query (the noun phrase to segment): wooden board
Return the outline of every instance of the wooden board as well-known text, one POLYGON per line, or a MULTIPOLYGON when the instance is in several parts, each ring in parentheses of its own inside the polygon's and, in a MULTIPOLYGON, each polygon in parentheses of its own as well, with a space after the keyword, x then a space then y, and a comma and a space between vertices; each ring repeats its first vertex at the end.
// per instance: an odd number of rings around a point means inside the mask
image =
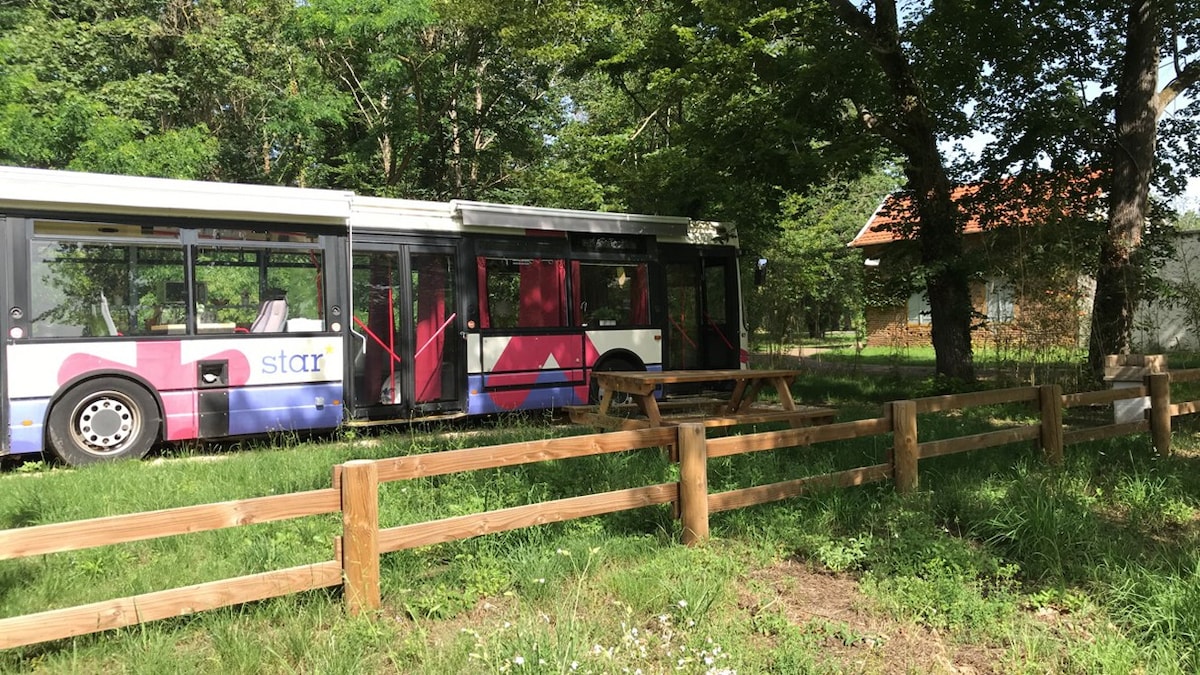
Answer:
POLYGON ((759 408, 750 408, 734 414, 715 416, 708 415, 696 416, 669 417, 663 419, 663 425, 676 425, 690 423, 702 424, 707 427, 720 427, 762 423, 779 422, 827 424, 835 419, 836 413, 834 409, 810 407, 796 410, 779 410, 759 408))
POLYGON ((1173 370, 1169 371, 1172 383, 1183 382, 1187 382, 1200 381, 1200 369, 1185 369, 1181 370, 1173 370))
POLYGON ((660 428, 559 438, 424 454, 379 460, 379 482, 384 482, 439 475, 464 471, 512 466, 537 462, 628 451, 644 448, 669 446, 675 444, 676 436, 674 429, 660 428))
POLYGON ((1144 386, 1136 386, 1075 393, 1063 395, 1063 407, 1073 407, 1091 405, 1102 405, 1112 403, 1116 401, 1145 397, 1149 394, 1144 386))
POLYGON ((1039 396, 1037 387, 1022 387, 1005 389, 930 397, 914 399, 918 414, 925 413, 1015 402, 1032 401, 1037 401, 1039 396))
POLYGON ((615 512, 676 501, 678 497, 678 483, 665 483, 656 485, 562 499, 492 511, 385 529, 380 531, 379 546, 381 553, 390 552, 471 538, 497 532, 615 512))
POLYGON ((732 369, 711 369, 706 370, 636 371, 606 371, 592 373, 602 387, 607 388, 610 383, 617 389, 632 393, 645 390, 646 385, 651 385, 650 390, 655 386, 665 384, 757 380, 762 379, 783 378, 790 382, 801 373, 796 370, 754 370, 732 369), (626 390, 617 384, 630 386, 626 390))
POLYGON ((891 467, 888 463, 827 474, 708 495, 709 512, 714 512, 746 507, 799 496, 815 489, 839 487, 847 487, 885 481, 891 477, 891 467))
POLYGON ((160 619, 190 615, 196 612, 321 588, 340 585, 342 581, 341 565, 335 561, 330 561, 139 595, 0 620, 0 648, 4 649, 134 625, 160 619))
POLYGON ((1065 431, 1063 435, 1064 445, 1094 441, 1148 431, 1149 427, 1149 420, 1140 420, 1132 422, 1065 431))
MULTIPOLYGON (((665 412, 694 411, 715 412, 729 403, 727 399, 704 396, 690 396, 686 397, 675 397, 658 400, 659 409, 665 412)), ((609 414, 617 416, 641 413, 636 403, 622 403, 620 404, 612 404, 609 409, 609 414)), ((594 412, 598 409, 596 405, 579 405, 575 406, 563 406, 568 413, 579 412, 594 412)))
POLYGON ((6 559, 60 552, 226 528, 336 512, 341 510, 340 493, 335 488, 168 509, 0 531, 0 559, 6 559))
POLYGON ((1177 416, 1190 414, 1200 412, 1200 401, 1191 401, 1189 402, 1182 402, 1171 406, 1170 412, 1171 416, 1177 416))
POLYGON ((1040 425, 1033 425, 978 434, 962 437, 919 443, 920 458, 926 458, 987 448, 1019 442, 1039 439, 1041 434, 1040 425))
POLYGON ((615 416, 611 415, 603 415, 597 412, 584 408, 570 411, 570 418, 573 424, 605 430, 616 431, 641 430, 651 428, 651 422, 645 418, 615 416))
MULTIPOLYGON (((723 427, 750 424, 778 422, 786 422, 798 425, 803 424, 828 424, 836 418, 836 410, 809 406, 797 406, 796 410, 782 410, 757 407, 752 407, 735 414, 716 415, 712 414, 663 416, 660 420, 662 428, 688 423, 695 423, 710 427, 723 427)), ((632 418, 601 414, 583 409, 570 412, 573 423, 607 429, 617 429, 622 430, 654 428, 653 422, 647 418, 632 418)))
POLYGON ((806 428, 741 435, 709 440, 707 444, 708 458, 783 448, 805 446, 820 442, 850 439, 888 433, 893 429, 890 418, 875 418, 806 428))

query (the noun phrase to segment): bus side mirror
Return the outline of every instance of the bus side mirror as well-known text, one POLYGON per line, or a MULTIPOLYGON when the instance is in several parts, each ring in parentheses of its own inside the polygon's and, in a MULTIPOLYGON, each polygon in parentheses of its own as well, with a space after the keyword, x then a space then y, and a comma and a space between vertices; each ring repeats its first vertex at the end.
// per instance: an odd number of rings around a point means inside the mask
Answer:
POLYGON ((759 286, 765 284, 767 259, 763 258, 759 258, 756 263, 754 274, 754 285, 759 286))

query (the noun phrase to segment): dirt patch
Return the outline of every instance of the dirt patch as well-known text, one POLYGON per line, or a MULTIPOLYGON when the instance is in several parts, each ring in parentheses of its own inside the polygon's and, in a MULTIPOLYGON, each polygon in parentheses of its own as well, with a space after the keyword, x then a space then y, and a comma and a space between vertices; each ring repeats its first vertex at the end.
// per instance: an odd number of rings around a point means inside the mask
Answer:
MULTIPOLYGON (((820 651, 814 659, 828 672, 884 674, 904 674, 915 673, 980 675, 1004 672, 1005 649, 976 644, 959 644, 942 633, 911 623, 895 620, 874 608, 871 599, 861 593, 854 578, 812 569, 801 561, 789 560, 764 568, 755 569, 743 576, 735 621, 755 622, 758 635, 754 651, 775 649, 782 645, 784 632, 773 628, 793 626, 801 632, 804 652, 811 654, 814 643, 820 651)), ((462 639, 497 644, 497 635, 512 624, 519 624, 533 609, 511 594, 482 599, 474 607, 450 619, 422 621, 419 641, 433 651, 446 650, 462 639)), ((669 672, 661 662, 637 660, 648 672, 669 672)), ((394 609, 389 615, 396 622, 407 623, 410 619, 394 609)), ((660 627, 649 617, 643 629, 648 633, 657 632, 660 627)), ((592 672, 617 672, 594 668, 594 663, 583 669, 592 672)), ((603 643, 628 648, 620 639, 603 643)), ((1057 617, 1040 616, 1041 620, 1052 625, 1057 617)), ((540 616, 547 624, 556 625, 554 617, 540 616)))
POLYGON ((739 599, 742 609, 754 616, 767 612, 782 614, 792 624, 811 634, 825 650, 825 661, 845 672, 880 673, 958 673, 965 674, 1001 672, 1002 649, 952 643, 936 632, 920 626, 896 621, 873 609, 871 601, 859 591, 857 582, 851 578, 813 570, 797 560, 788 560, 771 567, 757 570, 749 574, 747 588, 739 599))

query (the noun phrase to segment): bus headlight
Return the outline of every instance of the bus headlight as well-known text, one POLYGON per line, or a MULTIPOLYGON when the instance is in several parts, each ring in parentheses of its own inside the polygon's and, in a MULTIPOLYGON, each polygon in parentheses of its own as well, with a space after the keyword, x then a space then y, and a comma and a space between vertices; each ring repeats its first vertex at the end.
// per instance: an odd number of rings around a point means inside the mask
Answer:
POLYGON ((10 338, 15 339, 19 339, 24 337, 24 330, 20 327, 12 327, 9 332, 10 338))

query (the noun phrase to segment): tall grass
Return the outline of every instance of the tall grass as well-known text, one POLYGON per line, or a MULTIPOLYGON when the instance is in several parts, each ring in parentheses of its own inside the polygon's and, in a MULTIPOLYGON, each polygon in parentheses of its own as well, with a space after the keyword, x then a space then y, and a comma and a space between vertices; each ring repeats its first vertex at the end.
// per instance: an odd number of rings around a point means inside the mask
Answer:
MULTIPOLYGON (((834 672, 875 668, 837 660, 826 647, 832 641, 874 653, 849 625, 833 620, 800 623, 777 605, 777 589, 751 582, 754 573, 791 557, 814 569, 855 579, 876 612, 901 626, 921 626, 996 654, 996 669, 1047 672, 1189 672, 1200 669, 1200 545, 1196 514, 1200 499, 1200 434, 1187 422, 1176 432, 1177 457, 1158 459, 1143 436, 1070 447, 1065 468, 1052 469, 1026 444, 922 461, 920 493, 902 498, 887 485, 824 491, 779 503, 713 515, 710 544, 683 548, 668 508, 658 507, 550 525, 387 555, 383 560, 384 611, 378 620, 348 617, 336 592, 315 592, 0 653, 0 670, 172 672, 721 672, 834 672)), ((309 442, 72 470, 10 471, 0 477, 0 526, 13 527, 327 487, 332 465, 354 458, 375 458, 583 432, 536 418, 309 442)), ((9 616, 333 558, 331 538, 341 530, 337 517, 318 517, 0 563, 0 615, 9 616)), ((380 495, 381 522, 386 526, 674 479, 675 471, 661 451, 646 450, 386 484, 380 495)), ((883 461, 891 440, 885 436, 711 461, 709 487, 715 492, 883 461)), ((796 388, 804 402, 839 404, 844 419, 878 415, 881 401, 933 392, 930 383, 808 376, 796 388)), ((1028 407, 1004 406, 921 417, 922 439, 953 437, 1032 418, 1028 407)))

